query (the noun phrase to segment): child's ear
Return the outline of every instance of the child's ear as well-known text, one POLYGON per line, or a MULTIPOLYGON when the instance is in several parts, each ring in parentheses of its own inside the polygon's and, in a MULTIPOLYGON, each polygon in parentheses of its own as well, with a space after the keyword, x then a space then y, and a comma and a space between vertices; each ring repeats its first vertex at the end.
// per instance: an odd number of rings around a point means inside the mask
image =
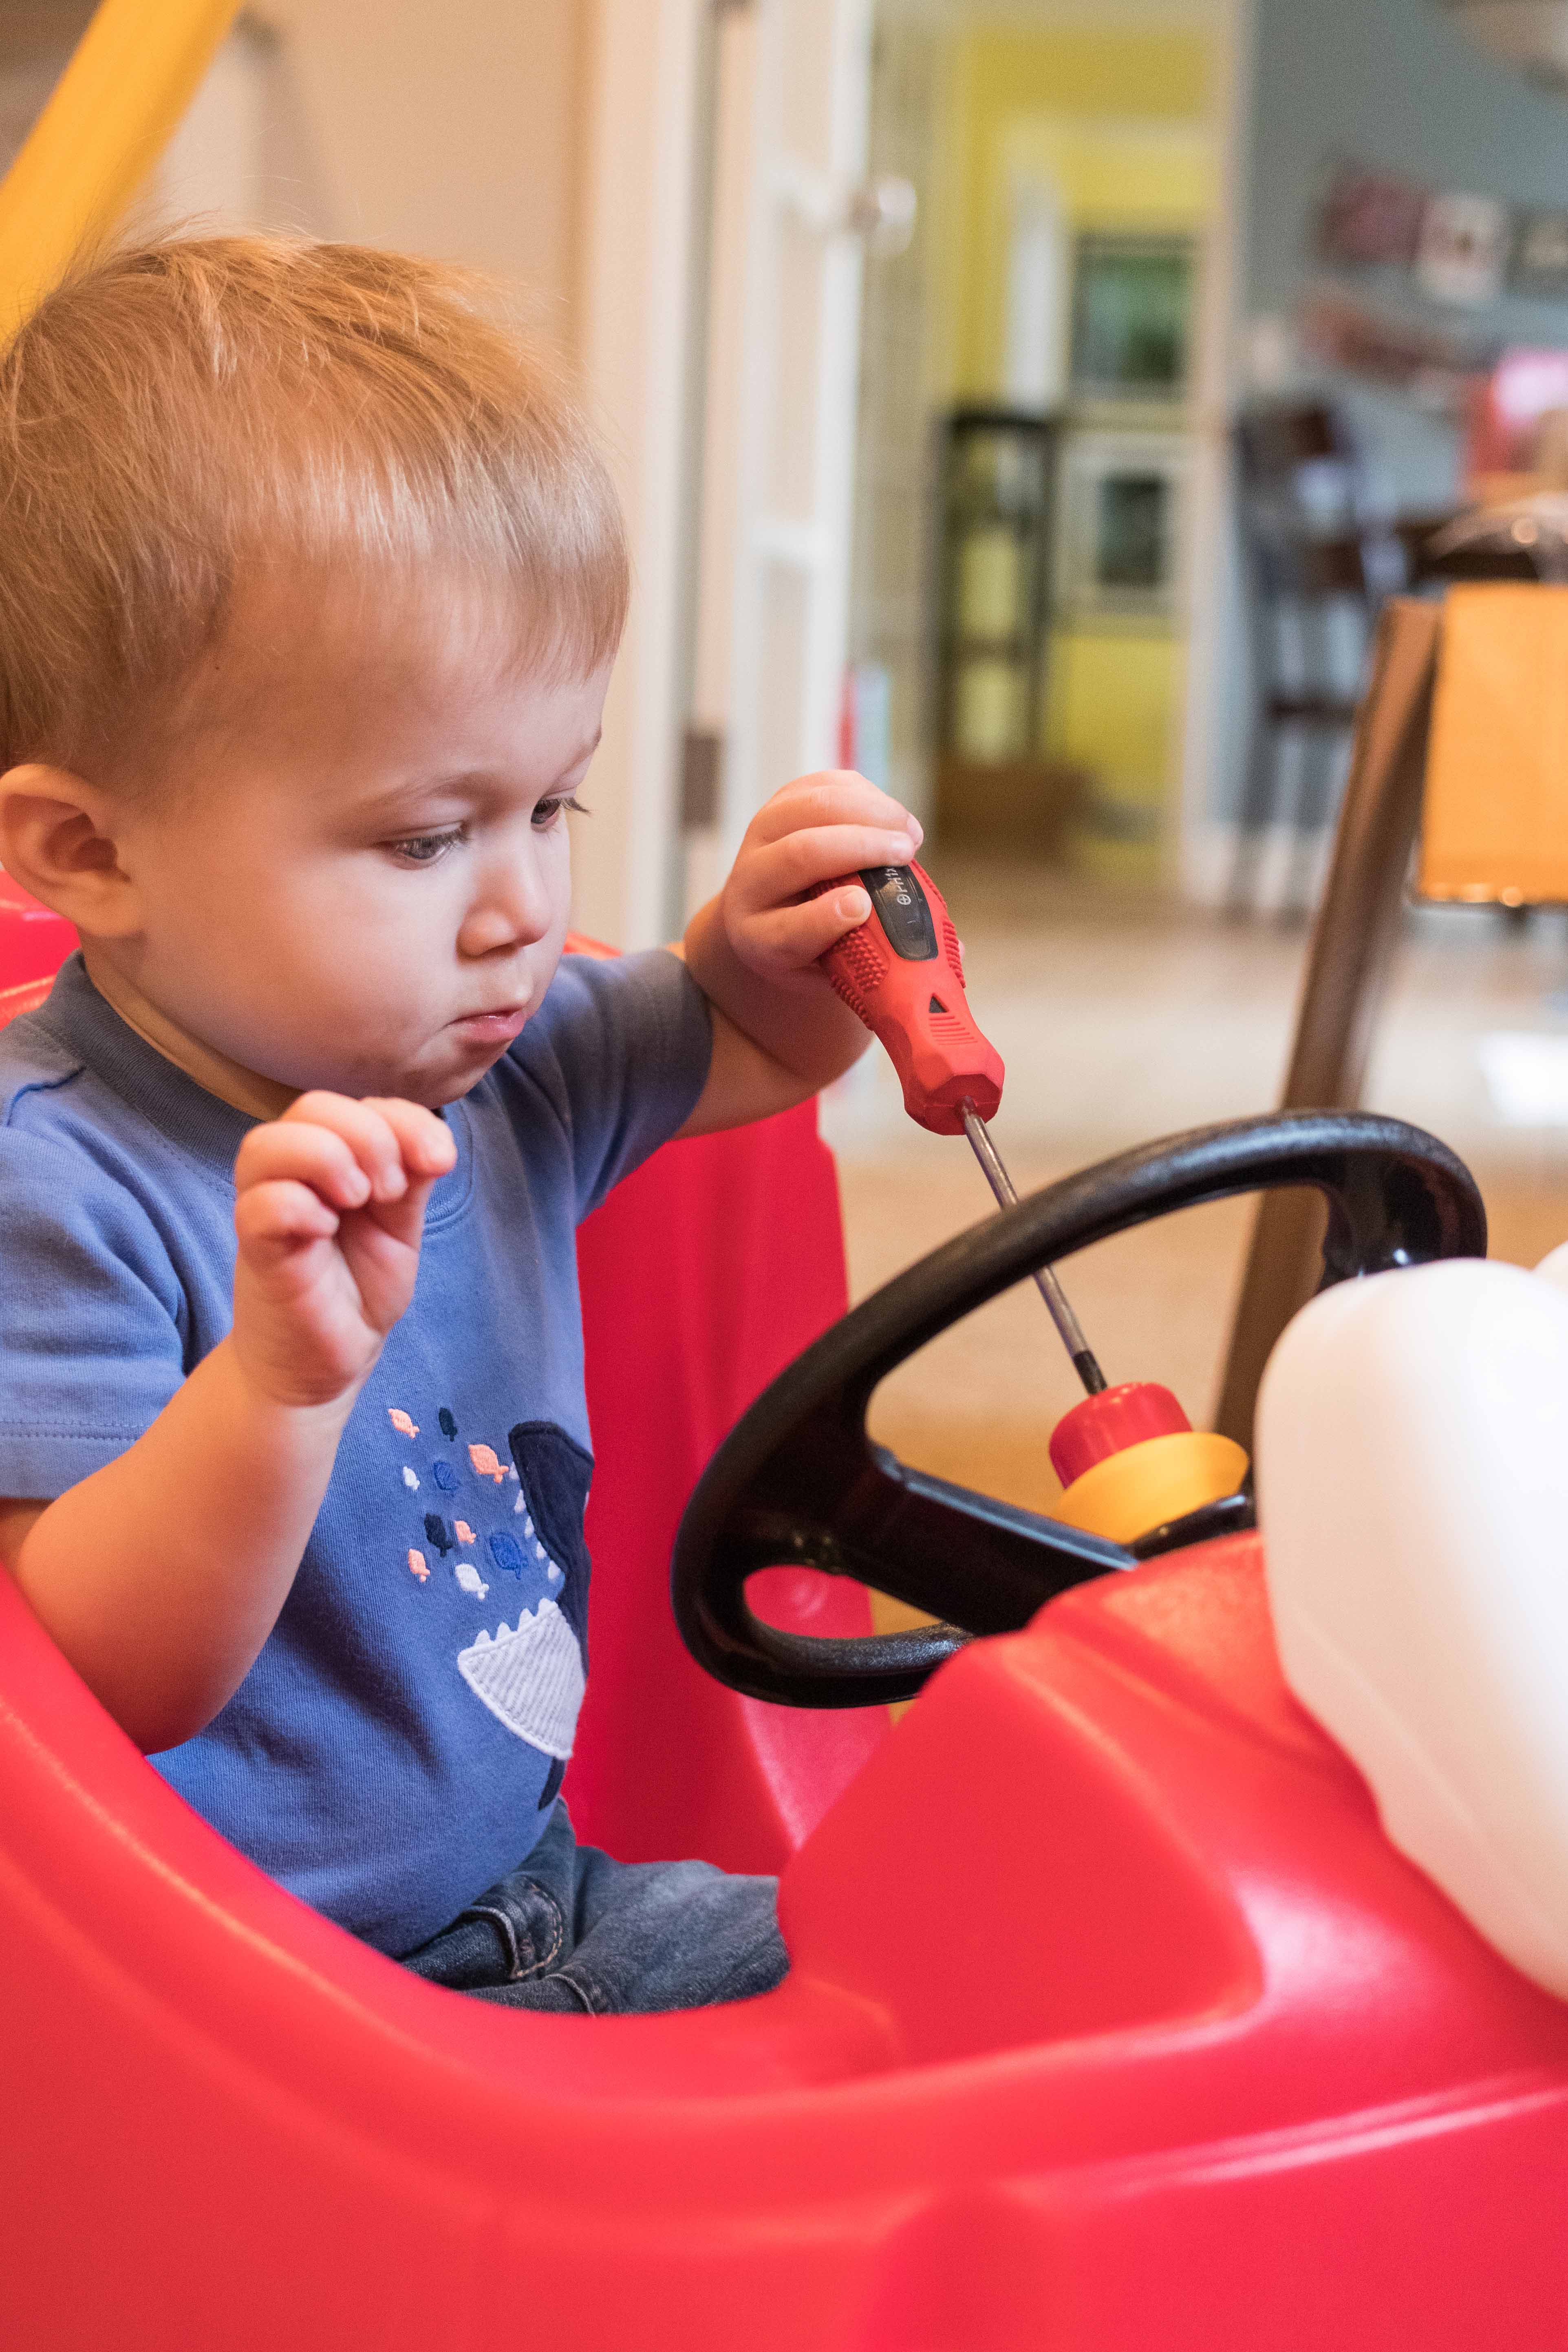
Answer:
POLYGON ((89 939, 124 936, 137 929, 140 911, 136 888, 121 867, 113 832, 113 809, 110 798, 70 772, 40 763, 26 763, 0 774, 0 865, 21 887, 70 921, 89 939))

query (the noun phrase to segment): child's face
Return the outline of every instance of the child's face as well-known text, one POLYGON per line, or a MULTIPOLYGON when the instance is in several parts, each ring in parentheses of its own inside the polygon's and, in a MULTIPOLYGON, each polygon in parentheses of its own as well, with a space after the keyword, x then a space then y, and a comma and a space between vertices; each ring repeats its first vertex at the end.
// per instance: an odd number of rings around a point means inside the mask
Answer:
POLYGON ((434 1108, 465 1094, 516 1036, 553 976, 567 923, 571 875, 564 805, 595 748, 608 671, 567 683, 519 670, 493 604, 460 589, 389 610, 364 591, 307 599, 279 583, 248 594, 192 694, 198 720, 170 755, 174 771, 133 802, 116 833, 120 862, 135 885, 143 919, 112 948, 114 966, 177 1034, 280 1089, 400 1096, 434 1108))

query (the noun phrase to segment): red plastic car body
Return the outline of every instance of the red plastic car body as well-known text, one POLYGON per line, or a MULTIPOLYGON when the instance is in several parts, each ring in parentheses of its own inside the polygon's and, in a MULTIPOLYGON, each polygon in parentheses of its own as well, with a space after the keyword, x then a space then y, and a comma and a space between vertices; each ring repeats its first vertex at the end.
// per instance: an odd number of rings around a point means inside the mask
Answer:
MULTIPOLYGON (((586 2021, 502 2012, 418 1981, 295 1902, 221 1842, 142 1761, 0 1580, 0 2339, 28 2351, 470 2351, 512 2338, 609 2352, 667 2347, 988 2352, 1268 2352, 1560 2347, 1568 2334, 1568 2010, 1511 1971, 1384 1837, 1363 1782, 1283 1687, 1253 1538, 1233 1538, 1084 1587, 947 1665, 906 1718, 796 1715, 745 1702, 699 1675, 669 1627, 664 1569, 679 1506, 710 1448, 759 1385, 842 1304, 833 1172, 806 1113, 761 1129, 661 1153, 584 1231, 584 1272, 596 1440, 595 1684, 569 1787, 582 1830, 628 1855, 700 1851, 731 1865, 780 1867, 791 1979, 759 2001, 688 2015, 586 2021)), ((863 1598, 822 1581, 779 1577, 773 1612, 815 1633, 864 1626, 863 1598)))

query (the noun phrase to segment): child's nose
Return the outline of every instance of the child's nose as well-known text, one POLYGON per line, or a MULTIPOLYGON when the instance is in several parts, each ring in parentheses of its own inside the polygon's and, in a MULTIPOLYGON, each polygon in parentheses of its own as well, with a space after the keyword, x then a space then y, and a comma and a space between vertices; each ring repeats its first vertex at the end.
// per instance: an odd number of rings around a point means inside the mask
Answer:
POLYGON ((458 951, 471 958, 531 944, 544 937, 550 929, 552 911, 542 877, 532 866, 532 861, 523 860, 489 872, 464 919, 458 937, 458 951))

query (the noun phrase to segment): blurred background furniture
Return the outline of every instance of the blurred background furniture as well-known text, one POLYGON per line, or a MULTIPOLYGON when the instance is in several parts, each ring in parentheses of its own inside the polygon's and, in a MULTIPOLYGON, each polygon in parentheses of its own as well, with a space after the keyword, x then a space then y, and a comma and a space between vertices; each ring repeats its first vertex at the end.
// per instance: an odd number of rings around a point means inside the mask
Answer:
POLYGON ((1337 779, 1359 707, 1363 663, 1384 599, 1400 591, 1434 593, 1457 581, 1568 581, 1568 352, 1508 351, 1489 375, 1476 380, 1465 468, 1468 490, 1465 504, 1444 512, 1390 512, 1376 498, 1363 455, 1340 407, 1326 399, 1271 402, 1245 410, 1235 426, 1238 516, 1246 561, 1256 700, 1230 894, 1233 912, 1257 904, 1265 845, 1278 828, 1292 836, 1282 910, 1303 914, 1310 901, 1315 850, 1334 821, 1337 779))
MULTIPOLYGON (((1420 837, 1416 893, 1425 901, 1512 909, 1568 903, 1568 786, 1559 749, 1568 731, 1568 584, 1489 583, 1456 585, 1443 600, 1399 597, 1386 603, 1378 628, 1369 684, 1357 718, 1350 773, 1326 887, 1310 945, 1282 1107, 1350 1108, 1359 1103, 1396 938, 1413 850, 1420 837)), ((1315 1195, 1285 1192, 1268 1197, 1256 1220, 1225 1370, 1215 1426, 1249 1448, 1257 1390, 1276 1339, 1320 1283, 1323 1215, 1315 1195)))
POLYGON ((1255 905, 1266 836, 1282 824, 1293 835, 1283 911, 1303 913, 1309 902, 1313 847, 1334 820, 1333 802, 1342 752, 1355 721, 1365 649, 1384 597, 1406 584, 1409 566, 1405 541, 1392 520, 1376 513, 1360 453, 1342 415, 1326 401, 1261 405, 1243 413, 1235 428, 1239 519, 1247 566, 1256 708, 1245 779, 1229 903, 1238 912, 1255 905), (1287 759, 1287 744, 1300 739, 1299 766, 1287 759))
MULTIPOLYGON (((1410 859, 1419 820, 1441 619, 1437 604, 1397 597, 1384 608, 1377 632, 1371 676, 1357 719, 1350 772, 1328 877, 1310 949, 1300 1006, 1281 1108, 1351 1108, 1360 1100, 1374 1022, 1396 940, 1410 859)), ((1285 1191, 1268 1195, 1259 1204, 1233 1328, 1215 1426, 1251 1450, 1254 1404, 1265 1364, 1285 1325, 1318 1287, 1324 1213, 1317 1193, 1285 1191)))
POLYGON ((1043 415, 1004 407, 963 406, 947 415, 939 427, 935 697, 937 819, 945 842, 963 844, 1028 841, 1037 855, 1050 854, 1071 796, 1071 779, 1046 759, 1043 745, 1050 548, 1054 523, 1058 425, 1043 415))
POLYGON ((1568 583, 1568 493, 1536 490, 1500 502, 1470 508, 1407 541, 1412 585, 1427 586, 1460 582, 1568 583))
POLYGON ((1427 587, 1457 581, 1568 581, 1568 350, 1513 346, 1504 351, 1489 372, 1471 383, 1464 458, 1465 504, 1452 515, 1400 518, 1395 526, 1405 549, 1410 585, 1427 587))

